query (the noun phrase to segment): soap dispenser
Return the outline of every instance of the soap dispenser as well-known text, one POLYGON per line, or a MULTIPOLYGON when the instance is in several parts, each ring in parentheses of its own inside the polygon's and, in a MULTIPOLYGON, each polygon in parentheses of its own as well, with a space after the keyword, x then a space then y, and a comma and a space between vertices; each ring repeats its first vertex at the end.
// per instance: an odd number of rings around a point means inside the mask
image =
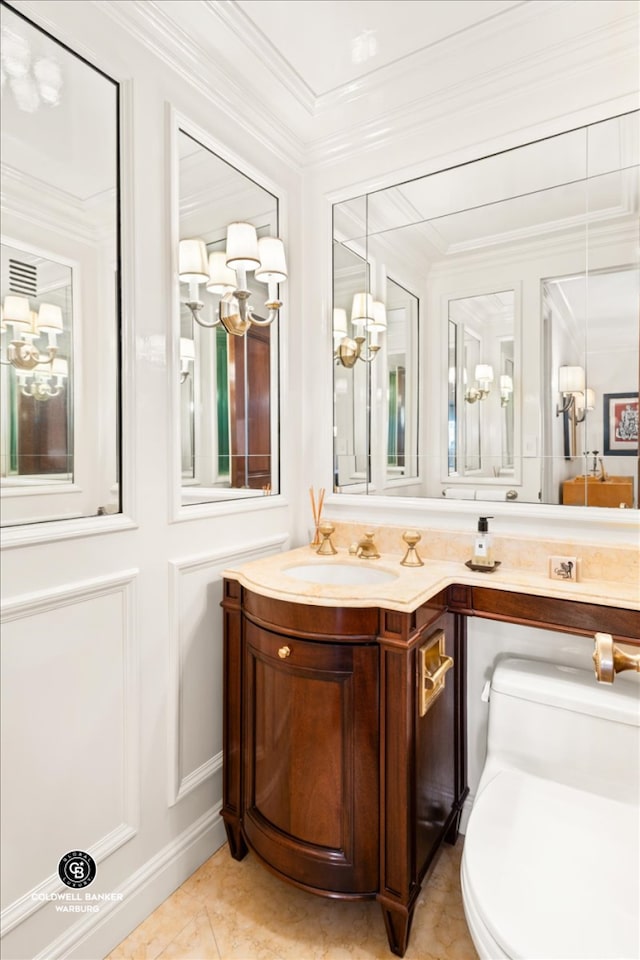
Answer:
POLYGON ((485 571, 493 570, 498 564, 494 561, 493 557, 492 536, 489 532, 488 522, 493 517, 480 517, 478 521, 477 533, 475 537, 473 555, 471 560, 468 565, 474 569, 479 569, 485 571))

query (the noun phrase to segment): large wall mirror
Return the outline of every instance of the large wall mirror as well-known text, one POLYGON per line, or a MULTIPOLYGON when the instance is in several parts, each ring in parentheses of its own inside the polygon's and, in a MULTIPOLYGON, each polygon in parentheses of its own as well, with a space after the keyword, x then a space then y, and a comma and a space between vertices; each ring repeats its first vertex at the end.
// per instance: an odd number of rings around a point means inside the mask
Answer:
POLYGON ((4 526, 120 512, 118 343, 119 336, 118 85, 13 10, 2 5, 2 221, 0 285, 2 339, 0 377, 0 485, 2 520, 4 526))
POLYGON ((278 316, 277 284, 285 281, 286 267, 278 234, 278 198, 214 153, 199 138, 180 128, 177 133, 179 180, 180 379, 179 398, 181 503, 187 505, 260 497, 279 493, 278 316), (245 305, 249 311, 243 320, 240 311, 245 305), (277 260, 269 266, 266 260, 274 255, 277 260), (251 249, 240 251, 240 247, 248 242, 251 249))
POLYGON ((637 111, 333 205, 334 475, 337 492, 625 508, 638 506, 639 201, 640 142, 637 111), (407 437, 415 437, 416 455, 400 481, 392 469, 375 468, 389 455, 394 370, 402 368, 407 437), (416 364, 395 363, 390 322, 391 293, 397 284, 412 294, 416 308, 402 311, 405 361, 415 349, 416 364))

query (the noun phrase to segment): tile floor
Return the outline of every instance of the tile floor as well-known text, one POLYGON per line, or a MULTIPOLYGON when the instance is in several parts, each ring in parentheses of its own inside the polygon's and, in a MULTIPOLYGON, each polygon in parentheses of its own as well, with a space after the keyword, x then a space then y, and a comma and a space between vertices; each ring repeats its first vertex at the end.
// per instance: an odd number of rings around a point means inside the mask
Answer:
MULTIPOLYGON (((107 960, 291 960, 378 960, 394 960, 389 950, 381 910, 377 902, 338 902, 306 893, 274 877, 250 854, 241 862, 233 861, 225 844, 111 953, 107 960)), ((478 960, 464 921, 459 879, 462 839, 453 847, 445 845, 423 888, 416 907, 406 960, 478 960)))

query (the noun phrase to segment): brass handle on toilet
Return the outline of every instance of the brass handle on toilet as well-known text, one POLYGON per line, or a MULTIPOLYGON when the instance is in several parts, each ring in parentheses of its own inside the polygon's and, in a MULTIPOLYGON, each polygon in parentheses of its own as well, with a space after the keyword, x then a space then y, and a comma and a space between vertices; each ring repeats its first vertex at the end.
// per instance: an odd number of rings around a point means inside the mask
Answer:
POLYGON ((640 655, 627 654, 618 648, 614 642, 611 634, 596 633, 594 637, 595 645, 593 656, 596 677, 599 682, 608 683, 614 683, 615 674, 629 669, 640 672, 640 655))
POLYGON ((453 665, 453 659, 445 654, 445 631, 439 630, 429 638, 425 644, 418 650, 419 676, 419 716, 423 717, 439 695, 443 692, 445 685, 445 675, 453 665))

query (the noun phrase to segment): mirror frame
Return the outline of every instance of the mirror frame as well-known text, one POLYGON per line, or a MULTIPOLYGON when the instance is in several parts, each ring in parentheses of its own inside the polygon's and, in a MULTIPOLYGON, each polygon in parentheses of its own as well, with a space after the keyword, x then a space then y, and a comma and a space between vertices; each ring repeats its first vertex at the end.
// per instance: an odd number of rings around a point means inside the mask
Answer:
POLYGON ((282 373, 288 321, 288 305, 286 296, 279 312, 277 346, 277 405, 279 428, 275 433, 276 449, 271 451, 272 460, 276 461, 279 480, 278 493, 269 495, 196 502, 184 505, 182 497, 182 453, 180 419, 180 312, 181 294, 178 273, 178 256, 180 233, 179 159, 179 132, 191 137, 217 157, 275 197, 278 207, 278 235, 288 249, 288 216, 286 196, 282 188, 185 115, 170 103, 166 103, 167 146, 167 163, 169 184, 170 222, 170 242, 171 252, 168 264, 168 302, 172 305, 166 353, 170 406, 170 444, 169 497, 171 522, 179 522, 222 513, 240 513, 282 505, 284 476, 282 449, 283 421, 286 407, 282 373))

